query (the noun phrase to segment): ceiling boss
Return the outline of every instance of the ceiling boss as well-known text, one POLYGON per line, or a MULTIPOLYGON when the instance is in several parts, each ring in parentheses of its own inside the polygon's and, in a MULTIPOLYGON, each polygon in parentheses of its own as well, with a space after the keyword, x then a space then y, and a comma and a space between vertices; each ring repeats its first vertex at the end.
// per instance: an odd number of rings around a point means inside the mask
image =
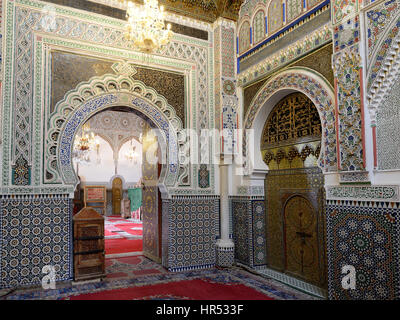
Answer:
POLYGON ((158 5, 158 0, 144 0, 144 5, 138 5, 132 1, 124 0, 118 0, 116 1, 122 4, 127 4, 127 11, 126 15, 128 21, 126 27, 125 39, 132 42, 133 46, 144 52, 148 53, 156 51, 164 46, 168 44, 173 34, 170 24, 165 25, 165 16, 164 7, 158 5))

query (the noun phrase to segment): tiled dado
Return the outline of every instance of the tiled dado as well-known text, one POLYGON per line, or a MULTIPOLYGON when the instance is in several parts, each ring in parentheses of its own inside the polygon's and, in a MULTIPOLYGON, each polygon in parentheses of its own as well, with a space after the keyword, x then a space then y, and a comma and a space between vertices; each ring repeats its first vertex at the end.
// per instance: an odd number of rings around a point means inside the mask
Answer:
POLYGON ((400 298, 399 281, 399 225, 400 203, 390 202, 383 202, 344 200, 327 200, 327 243, 328 267, 329 299, 335 299, 345 300, 349 299, 388 300, 400 298), (343 290, 342 283, 343 276, 341 268, 345 265, 355 266, 356 276, 356 289, 343 290))
POLYGON ((264 197, 231 197, 232 219, 233 237, 235 245, 235 261, 253 268, 260 268, 266 265, 265 214, 265 204, 264 197))
POLYGON ((217 245, 216 250, 216 265, 219 267, 232 267, 234 263, 234 248, 232 247, 218 247, 217 245))
POLYGON ((216 263, 216 241, 219 231, 219 196, 174 196, 168 200, 163 200, 162 216, 163 230, 162 236, 163 256, 162 263, 165 268, 172 272, 205 268, 214 267, 216 263))
POLYGON ((48 195, 30 196, 0 196, 0 251, 1 255, 0 272, 0 288, 12 288, 31 285, 39 285, 43 277, 42 268, 47 265, 54 266, 56 273, 56 281, 72 280, 72 201, 65 195, 48 195))

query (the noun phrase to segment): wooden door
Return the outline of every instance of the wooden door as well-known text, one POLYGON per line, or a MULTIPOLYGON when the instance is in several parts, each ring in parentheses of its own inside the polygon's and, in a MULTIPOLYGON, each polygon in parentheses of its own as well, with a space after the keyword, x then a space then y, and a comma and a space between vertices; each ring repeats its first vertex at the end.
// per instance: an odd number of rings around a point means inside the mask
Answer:
POLYGON ((318 285, 320 281, 319 277, 320 273, 317 230, 317 216, 316 211, 309 200, 302 196, 297 195, 290 198, 287 202, 284 208, 284 213, 285 269, 287 273, 311 283, 318 285))
POLYGON ((112 183, 112 199, 113 215, 120 215, 121 213, 121 203, 123 190, 122 187, 122 182, 121 178, 115 178, 112 183))
POLYGON ((157 138, 148 133, 150 129, 146 127, 143 137, 142 148, 143 152, 142 161, 142 180, 144 185, 143 189, 142 210, 143 236, 143 255, 158 263, 161 263, 161 216, 159 212, 161 208, 160 200, 160 196, 158 188, 159 166, 158 161, 156 161, 158 154, 158 143, 157 138))

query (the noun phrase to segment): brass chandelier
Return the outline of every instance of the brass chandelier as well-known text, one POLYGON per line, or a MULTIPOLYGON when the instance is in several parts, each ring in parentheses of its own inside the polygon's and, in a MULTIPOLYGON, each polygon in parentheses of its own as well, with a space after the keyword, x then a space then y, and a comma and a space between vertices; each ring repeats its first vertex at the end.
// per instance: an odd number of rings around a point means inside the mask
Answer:
POLYGON ((171 25, 169 24, 165 27, 165 14, 163 6, 158 7, 158 0, 144 0, 144 4, 143 6, 133 3, 133 1, 123 0, 110 0, 111 3, 116 2, 123 4, 127 4, 127 11, 126 15, 128 21, 126 27, 125 39, 133 43, 133 45, 143 52, 149 53, 157 50, 168 44, 173 34, 171 30, 171 25))
POLYGON ((73 157, 76 162, 82 164, 89 164, 91 161, 89 154, 92 149, 96 148, 98 152, 99 147, 99 143, 96 138, 94 133, 91 132, 89 123, 87 121, 82 127, 81 131, 81 135, 78 135, 75 137, 73 149, 73 157))
POLYGON ((138 152, 136 150, 136 146, 133 146, 133 141, 132 139, 130 143, 130 147, 129 149, 126 153, 125 156, 128 161, 132 162, 136 165, 138 162, 138 152))

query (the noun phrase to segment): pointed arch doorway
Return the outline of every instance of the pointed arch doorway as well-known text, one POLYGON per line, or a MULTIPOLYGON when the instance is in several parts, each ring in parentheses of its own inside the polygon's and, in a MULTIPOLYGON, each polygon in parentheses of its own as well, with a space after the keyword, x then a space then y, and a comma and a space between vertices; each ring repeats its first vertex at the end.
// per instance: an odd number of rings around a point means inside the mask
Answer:
POLYGON ((152 195, 144 195, 145 201, 152 201, 153 206, 148 206, 150 214, 146 214, 150 221, 147 228, 144 232, 144 253, 149 257, 158 262, 162 262, 161 251, 161 234, 167 235, 162 240, 168 241, 168 230, 163 229, 168 227, 161 225, 161 197, 169 198, 169 189, 175 187, 180 173, 178 157, 180 147, 178 141, 177 132, 183 128, 182 121, 177 117, 174 109, 168 103, 163 96, 158 95, 154 89, 147 87, 141 82, 122 76, 106 75, 100 78, 93 78, 87 83, 80 84, 76 89, 69 92, 62 101, 57 104, 54 113, 50 119, 48 133, 45 147, 46 151, 45 168, 47 183, 57 183, 75 188, 78 183, 78 179, 72 163, 72 153, 74 138, 79 129, 90 117, 106 109, 124 107, 143 116, 151 127, 156 133, 156 142, 159 148, 155 148, 159 163, 151 166, 157 172, 152 177, 144 180, 144 186, 152 195))
MULTIPOLYGON (((161 194, 159 186, 159 182, 163 166, 162 159, 162 148, 155 124, 143 115, 126 107, 120 106, 106 109, 88 119, 94 132, 99 133, 98 128, 92 124, 113 116, 110 114, 118 114, 118 118, 128 122, 132 119, 140 118, 140 133, 131 131, 128 126, 126 135, 130 140, 121 136, 116 145, 112 145, 113 139, 107 137, 107 142, 102 138, 108 148, 104 148, 104 143, 100 144, 97 151, 89 149, 89 162, 85 167, 88 171, 80 169, 80 174, 87 184, 86 173, 92 177, 98 175, 101 182, 108 181, 107 200, 108 204, 105 215, 105 248, 106 258, 114 258, 126 256, 143 255, 158 263, 162 262, 161 256, 162 208, 161 194), (140 218, 133 217, 136 210, 132 211, 132 206, 128 206, 129 212, 123 212, 123 205, 128 199, 129 189, 137 189, 141 186, 142 203, 140 207, 140 218), (125 158, 127 148, 121 148, 126 144, 132 148, 131 139, 135 139, 135 151, 141 155, 136 155, 135 161, 125 158), (132 170, 141 172, 133 174, 140 180, 129 180, 128 167, 132 170), (97 159, 90 156, 97 152, 97 159), (113 176, 108 179, 111 169, 113 176), (109 161, 103 162, 104 157, 109 161)), ((99 137, 94 138, 106 137, 106 132, 100 131, 99 137)))

